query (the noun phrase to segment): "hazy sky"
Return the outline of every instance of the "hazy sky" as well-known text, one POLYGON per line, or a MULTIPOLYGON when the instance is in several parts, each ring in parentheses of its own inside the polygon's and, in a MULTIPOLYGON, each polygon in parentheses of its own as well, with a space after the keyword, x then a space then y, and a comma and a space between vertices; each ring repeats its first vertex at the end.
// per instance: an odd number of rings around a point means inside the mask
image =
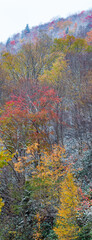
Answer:
POLYGON ((48 22, 49 21, 53 18, 58 16, 61 17, 66 17, 71 14, 74 13, 78 13, 83 10, 87 10, 92 9, 92 0, 43 0, 0 0, 0 41, 4 42, 11 36, 15 33, 21 32, 25 27, 28 23, 30 28, 33 26, 39 25, 39 24, 48 22))

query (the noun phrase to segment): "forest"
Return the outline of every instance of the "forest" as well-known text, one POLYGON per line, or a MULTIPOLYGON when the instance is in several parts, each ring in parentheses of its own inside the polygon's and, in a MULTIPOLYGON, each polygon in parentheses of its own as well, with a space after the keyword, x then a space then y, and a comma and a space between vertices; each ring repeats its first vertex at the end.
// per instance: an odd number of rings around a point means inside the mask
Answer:
POLYGON ((92 31, 89 32, 85 38, 76 37, 72 35, 67 35, 61 38, 52 38, 42 31, 32 42, 26 43, 15 53, 8 51, 2 51, 0 57, 0 240, 76 240, 92 240, 92 184, 91 180, 92 168, 92 140, 91 136, 92 108, 92 31))

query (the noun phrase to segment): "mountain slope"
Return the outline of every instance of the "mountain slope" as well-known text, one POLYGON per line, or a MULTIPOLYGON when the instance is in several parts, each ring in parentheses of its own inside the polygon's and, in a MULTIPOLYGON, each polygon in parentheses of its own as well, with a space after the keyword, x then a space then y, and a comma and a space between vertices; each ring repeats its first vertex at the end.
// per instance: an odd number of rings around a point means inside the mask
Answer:
POLYGON ((28 23, 25 28, 21 33, 17 33, 7 40, 6 44, 0 43, 0 52, 3 51, 8 51, 16 53, 21 47, 24 44, 31 41, 34 42, 38 37, 40 33, 40 32, 44 32, 52 38, 52 39, 57 38, 61 38, 66 37, 67 34, 72 35, 73 35, 76 37, 80 37, 84 38, 88 35, 86 34, 92 30, 92 9, 87 11, 82 11, 81 13, 72 15, 67 17, 68 18, 59 18, 45 24, 39 25, 35 27, 29 28, 28 23))

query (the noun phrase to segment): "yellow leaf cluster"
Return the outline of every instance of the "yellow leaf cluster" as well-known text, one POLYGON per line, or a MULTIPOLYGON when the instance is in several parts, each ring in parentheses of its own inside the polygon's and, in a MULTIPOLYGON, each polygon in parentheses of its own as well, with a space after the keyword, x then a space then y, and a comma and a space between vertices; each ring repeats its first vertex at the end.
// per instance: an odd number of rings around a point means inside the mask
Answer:
POLYGON ((30 153, 33 157, 35 152, 38 148, 38 143, 34 142, 36 143, 32 143, 34 144, 28 146, 27 149, 26 153, 27 152, 28 155, 30 153))
POLYGON ((0 198, 0 213, 1 211, 1 210, 4 205, 3 201, 2 203, 2 198, 0 198))
POLYGON ((41 238, 40 239, 41 235, 40 222, 40 216, 39 211, 36 215, 35 219, 37 220, 37 228, 35 232, 34 230, 34 235, 33 236, 35 240, 40 240, 41 238))
POLYGON ((14 167, 17 172, 21 172, 25 171, 25 168, 27 164, 26 161, 27 158, 25 157, 20 157, 19 156, 18 161, 17 163, 14 163, 14 167))

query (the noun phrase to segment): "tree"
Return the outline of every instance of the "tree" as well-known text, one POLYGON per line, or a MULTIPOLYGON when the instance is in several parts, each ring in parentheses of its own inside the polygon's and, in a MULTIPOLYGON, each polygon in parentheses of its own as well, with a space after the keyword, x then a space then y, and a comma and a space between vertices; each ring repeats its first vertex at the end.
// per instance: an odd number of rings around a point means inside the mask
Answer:
POLYGON ((61 197, 60 201, 61 203, 59 208, 58 209, 58 213, 56 222, 56 226, 54 229, 55 233, 58 235, 58 239, 67 240, 65 239, 69 240, 76 239, 78 235, 79 229, 79 227, 77 223, 77 219, 79 215, 78 210, 79 204, 80 206, 80 201, 78 192, 78 188, 75 182, 74 183, 73 175, 69 170, 66 175, 64 179, 61 184, 61 197))
POLYGON ((61 103, 57 104, 57 110, 58 120, 56 124, 54 126, 56 135, 57 143, 58 145, 61 140, 63 145, 63 139, 64 125, 66 125, 66 124, 63 117, 64 116, 65 102, 67 97, 68 87, 68 81, 70 73, 70 70, 68 68, 68 63, 65 59, 65 55, 62 53, 60 54, 59 52, 59 57, 56 58, 52 65, 51 69, 49 70, 44 70, 44 73, 40 76, 39 77, 39 81, 44 84, 48 83, 51 87, 53 86, 56 91, 59 98, 61 98, 61 103))
MULTIPOLYGON (((32 173, 32 178, 31 183, 34 187, 36 189, 36 193, 34 190, 34 194, 38 200, 39 198, 41 202, 42 201, 46 204, 48 204, 48 201, 54 202, 59 202, 60 196, 60 185, 59 185, 66 171, 67 166, 67 162, 65 160, 65 149, 59 145, 53 145, 51 151, 47 152, 49 151, 42 150, 41 152, 41 156, 37 166, 33 168, 32 173)), ((37 144, 32 145, 34 146, 29 146, 27 150, 27 153, 31 153, 30 154, 31 159, 29 163, 32 169, 32 167, 33 161, 38 160, 35 159, 37 148, 37 144)), ((20 165, 16 164, 16 166, 20 167, 20 165)))
POLYGON ((25 31, 25 35, 27 33, 30 33, 30 29, 28 24, 27 24, 24 31, 25 31))
POLYGON ((23 156, 25 157, 25 150, 26 148, 29 144, 38 143, 38 154, 40 157, 40 151, 43 149, 48 149, 51 147, 52 137, 53 133, 51 128, 52 124, 52 122, 57 121, 58 117, 56 112, 56 106, 59 101, 60 101, 56 94, 54 90, 47 87, 40 89, 42 88, 36 88, 34 92, 30 93, 30 95, 26 94, 27 95, 23 97, 21 96, 18 97, 14 95, 12 96, 10 101, 6 102, 6 103, 1 110, 0 123, 0 128, 1 136, 5 145, 6 149, 7 149, 11 152, 9 153, 13 153, 17 152, 19 156, 15 155, 18 157, 23 156))
POLYGON ((6 82, 7 88, 9 89, 9 93, 11 93, 12 90, 14 92, 15 88, 18 92, 20 89, 20 92, 24 85, 24 89, 27 88, 27 92, 31 87, 31 82, 36 83, 37 85, 39 75, 43 70, 47 61, 47 60, 49 57, 50 46, 52 43, 51 39, 45 34, 39 34, 38 39, 37 37, 36 41, 25 44, 22 47, 17 53, 18 54, 13 54, 9 52, 2 52, 2 57, 0 61, 3 69, 7 75, 6 82), (22 83, 20 88, 19 86, 22 80, 22 83))

